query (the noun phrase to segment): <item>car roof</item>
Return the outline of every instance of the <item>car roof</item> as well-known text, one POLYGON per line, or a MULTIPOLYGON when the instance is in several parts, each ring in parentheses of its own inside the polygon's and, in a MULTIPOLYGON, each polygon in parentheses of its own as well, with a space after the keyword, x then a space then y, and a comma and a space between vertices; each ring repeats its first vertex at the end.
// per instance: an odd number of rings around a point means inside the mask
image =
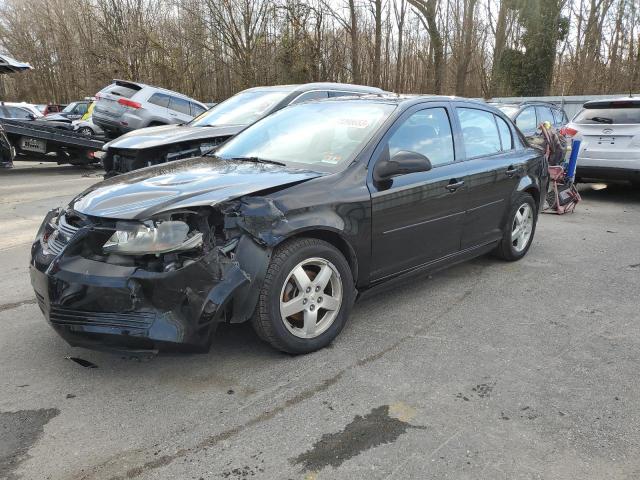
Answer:
POLYGON ((583 106, 585 108, 616 108, 614 107, 623 108, 633 108, 640 107, 640 98, 634 97, 624 97, 620 98, 601 100, 594 100, 586 102, 583 106))
POLYGON ((394 94, 387 92, 383 92, 378 94, 371 94, 360 96, 346 96, 338 97, 326 100, 318 100, 322 102, 342 102, 347 101, 391 104, 406 107, 421 103, 430 102, 455 102, 493 108, 493 105, 490 105, 483 101, 467 98, 454 96, 417 94, 394 94))
POLYGON ((275 91, 291 93, 299 93, 317 90, 323 90, 352 91, 355 93, 383 93, 384 91, 380 88, 361 85, 330 82, 312 82, 314 83, 268 86, 263 86, 250 88, 244 91, 275 91))

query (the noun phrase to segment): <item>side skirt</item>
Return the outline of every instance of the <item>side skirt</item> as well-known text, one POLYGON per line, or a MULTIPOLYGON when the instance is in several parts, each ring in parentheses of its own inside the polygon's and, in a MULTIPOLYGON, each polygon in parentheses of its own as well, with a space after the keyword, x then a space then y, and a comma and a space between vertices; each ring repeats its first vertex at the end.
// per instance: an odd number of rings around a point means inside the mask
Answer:
POLYGON ((374 295, 384 289, 392 288, 396 285, 418 275, 436 272, 477 257, 482 255, 491 251, 498 245, 499 241, 492 241, 492 242, 472 247, 466 249, 435 260, 377 280, 371 283, 366 290, 360 290, 356 300, 369 297, 370 295, 374 295))

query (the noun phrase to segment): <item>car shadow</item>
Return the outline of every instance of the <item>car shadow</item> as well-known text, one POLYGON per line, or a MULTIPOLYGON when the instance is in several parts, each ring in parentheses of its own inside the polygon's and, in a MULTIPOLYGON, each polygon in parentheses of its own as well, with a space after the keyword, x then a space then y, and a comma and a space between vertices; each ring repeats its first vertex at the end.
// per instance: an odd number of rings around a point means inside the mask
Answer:
POLYGON ((585 183, 577 185, 579 192, 583 200, 588 201, 605 201, 622 204, 636 203, 640 203, 640 188, 634 187, 629 184, 623 183, 585 183))

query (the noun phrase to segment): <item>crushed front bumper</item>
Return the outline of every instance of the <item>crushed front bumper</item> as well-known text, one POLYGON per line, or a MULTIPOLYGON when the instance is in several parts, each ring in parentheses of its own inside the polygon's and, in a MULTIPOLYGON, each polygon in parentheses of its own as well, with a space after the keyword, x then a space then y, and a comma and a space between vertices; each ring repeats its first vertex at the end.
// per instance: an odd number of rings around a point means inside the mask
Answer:
POLYGON ((240 322, 250 318, 257 300, 257 283, 266 269, 267 256, 260 247, 247 237, 242 238, 237 246, 256 266, 264 262, 265 267, 247 273, 237 261, 222 262, 214 253, 184 267, 168 272, 152 272, 136 267, 120 266, 93 260, 68 252, 76 237, 83 237, 80 230, 60 252, 52 253, 44 248, 41 231, 32 247, 30 267, 31 282, 40 308, 53 329, 71 345, 99 349, 128 350, 152 350, 181 347, 207 349, 218 324, 224 321, 240 322))

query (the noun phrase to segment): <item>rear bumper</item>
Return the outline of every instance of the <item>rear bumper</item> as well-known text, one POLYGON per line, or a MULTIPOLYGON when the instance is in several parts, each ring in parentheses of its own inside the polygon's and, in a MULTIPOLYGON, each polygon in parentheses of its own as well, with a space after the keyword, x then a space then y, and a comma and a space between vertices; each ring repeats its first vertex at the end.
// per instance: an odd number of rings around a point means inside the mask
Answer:
POLYGON ((141 118, 130 113, 125 113, 118 117, 111 117, 102 113, 94 112, 93 115, 93 122, 105 131, 121 133, 126 133, 146 126, 141 118))
POLYGON ((585 166, 581 165, 579 160, 576 172, 576 177, 581 180, 603 180, 640 182, 640 167, 636 168, 620 168, 596 166, 585 166))

